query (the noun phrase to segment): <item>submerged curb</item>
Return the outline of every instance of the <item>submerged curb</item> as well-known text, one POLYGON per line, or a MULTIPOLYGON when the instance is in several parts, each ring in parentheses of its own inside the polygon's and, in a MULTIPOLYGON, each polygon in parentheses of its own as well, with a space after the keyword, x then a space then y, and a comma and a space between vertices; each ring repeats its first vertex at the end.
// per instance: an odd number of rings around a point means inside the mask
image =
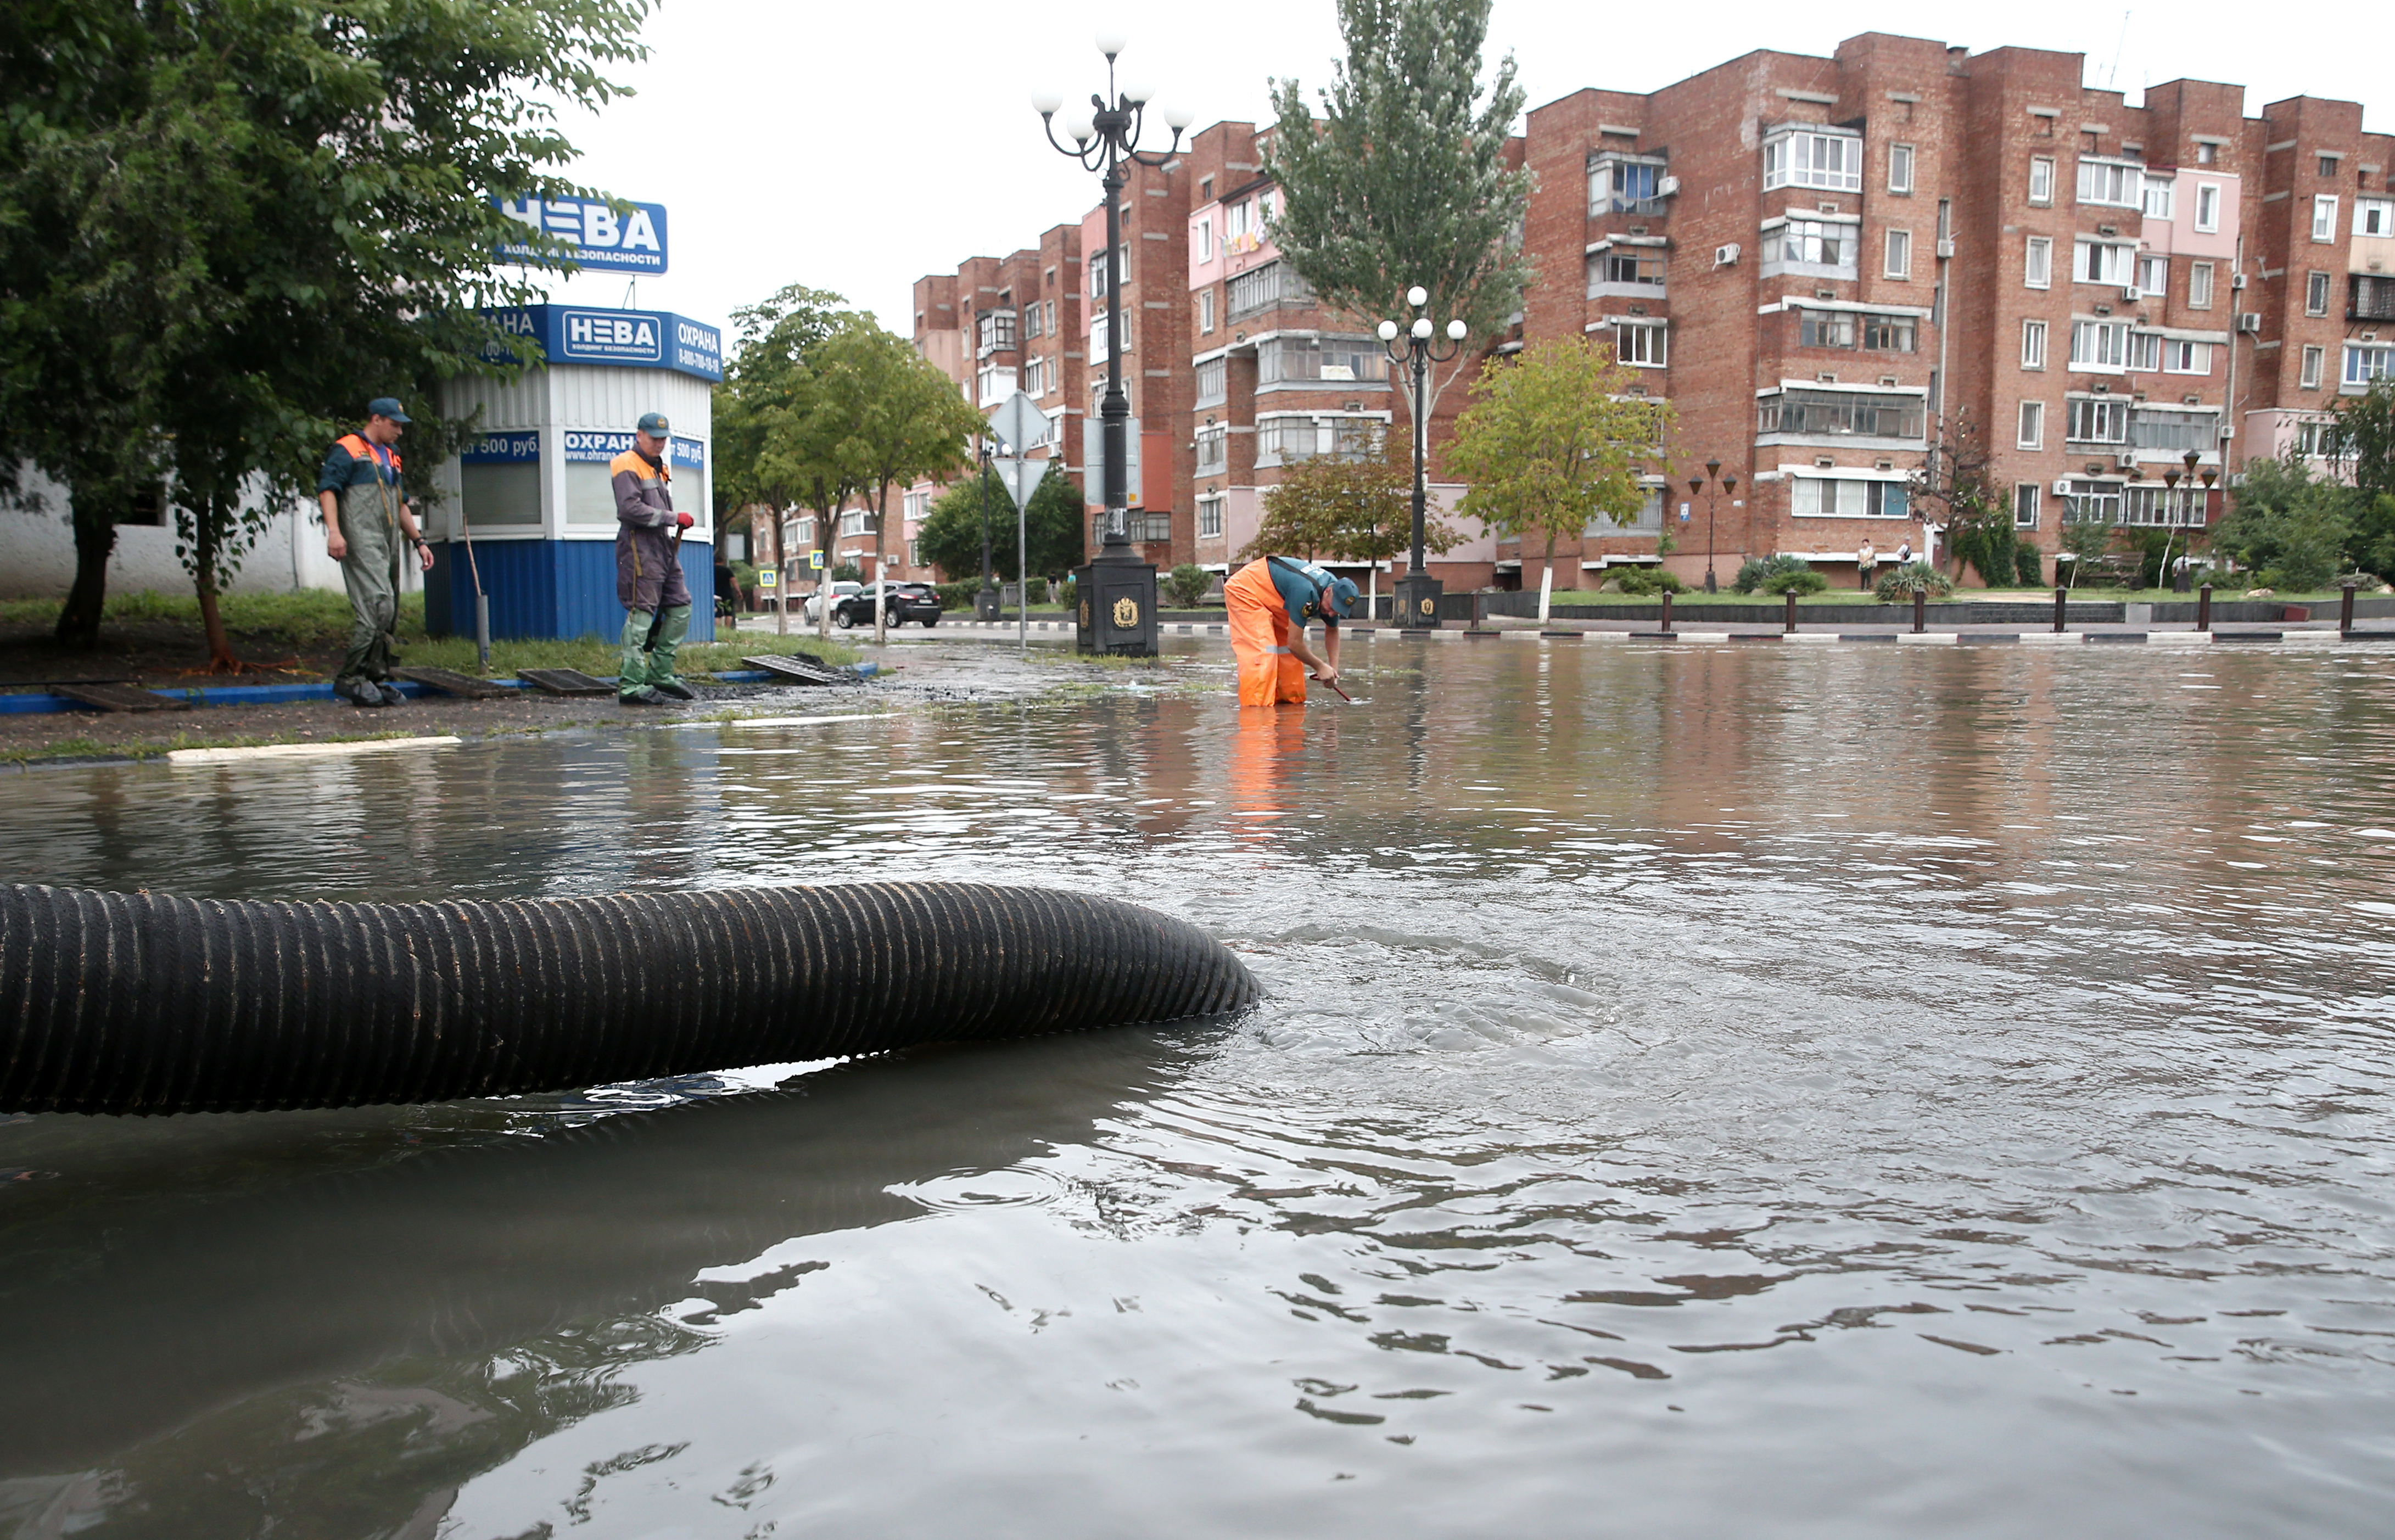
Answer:
POLYGON ((173 766, 180 767, 259 759, 334 757, 377 752, 440 748, 459 745, 464 740, 453 735, 339 741, 318 744, 277 744, 233 747, 192 748, 168 751, 164 757, 173 766))

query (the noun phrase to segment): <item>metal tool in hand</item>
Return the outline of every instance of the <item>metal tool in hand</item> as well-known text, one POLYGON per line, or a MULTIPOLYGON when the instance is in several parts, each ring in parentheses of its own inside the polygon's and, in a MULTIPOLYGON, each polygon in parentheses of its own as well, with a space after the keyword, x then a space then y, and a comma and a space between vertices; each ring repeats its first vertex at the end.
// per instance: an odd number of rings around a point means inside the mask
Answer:
POLYGON ((654 652, 659 639, 667 608, 665 601, 665 587, 671 571, 679 562, 679 551, 688 526, 678 526, 670 548, 668 573, 660 575, 658 597, 654 612, 652 623, 643 645, 643 652, 654 652))
POLYGON ((1356 704, 1353 697, 1348 695, 1346 691, 1333 680, 1323 679, 1319 675, 1310 676, 1315 681, 1327 684, 1345 701, 1349 704, 1356 704))

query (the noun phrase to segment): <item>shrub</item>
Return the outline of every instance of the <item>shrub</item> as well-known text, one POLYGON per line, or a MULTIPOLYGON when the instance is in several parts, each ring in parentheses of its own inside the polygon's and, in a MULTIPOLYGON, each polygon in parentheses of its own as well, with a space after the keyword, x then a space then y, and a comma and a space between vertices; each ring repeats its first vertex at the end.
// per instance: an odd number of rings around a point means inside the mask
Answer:
MULTIPOLYGON (((1785 587, 1772 587, 1772 580, 1789 573, 1811 572, 1809 565, 1802 557, 1780 553, 1766 559, 1750 559, 1743 563, 1732 584, 1733 590, 1744 594, 1752 594, 1759 588, 1771 593, 1786 592, 1785 587)), ((1801 592, 1814 592, 1826 586, 1825 579, 1816 586, 1800 588, 1801 592)))
POLYGON ((1212 585, 1212 574, 1195 563, 1183 563, 1173 568, 1166 577, 1162 586, 1167 597, 1184 608, 1193 608, 1200 603, 1212 585))
POLYGON ((1878 579, 1874 592, 1879 602, 1887 603, 1909 599, 1915 591, 1925 592, 1931 598, 1944 598, 1953 593, 1953 585, 1951 579, 1925 562, 1912 561, 1883 573, 1878 579))
POLYGON ((1623 572, 1616 581, 1621 591, 1626 595, 1642 596, 1667 591, 1676 594, 1687 592, 1687 585, 1670 571, 1659 568, 1633 568, 1623 572))
POLYGON ((943 610, 969 612, 973 609, 975 594, 980 590, 980 580, 976 578, 940 583, 933 586, 943 610))
POLYGON ((2018 582, 2025 586, 2039 587, 2044 586, 2039 552, 2035 546, 2024 541, 2017 545, 2015 554, 2018 582))
POLYGON ((1776 595, 1793 593, 1806 595, 1821 592, 1828 587, 1828 579, 1824 574, 1800 564, 1797 568, 1779 570, 1764 579, 1761 586, 1765 592, 1776 595))

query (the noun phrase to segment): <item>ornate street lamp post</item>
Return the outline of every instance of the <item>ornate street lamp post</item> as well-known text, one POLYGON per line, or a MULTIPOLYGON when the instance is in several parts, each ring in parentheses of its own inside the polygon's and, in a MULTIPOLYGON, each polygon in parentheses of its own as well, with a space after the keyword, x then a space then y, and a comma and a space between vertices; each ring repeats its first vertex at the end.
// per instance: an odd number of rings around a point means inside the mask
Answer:
POLYGON ((1690 477, 1687 483, 1692 495, 1702 494, 1707 499, 1707 564, 1703 587, 1708 594, 1718 592, 1714 568, 1715 544, 1714 537, 1718 495, 1734 493, 1739 479, 1735 474, 1722 475, 1722 463, 1716 456, 1705 463, 1706 477, 1690 477))
POLYGON ((976 620, 994 623, 1000 613, 999 597, 995 585, 990 518, 990 489, 993 452, 990 438, 986 433, 979 438, 979 456, 981 489, 982 557, 982 583, 975 599, 976 620))
MULTIPOLYGON (((2177 469, 2164 472, 2167 502, 2178 504, 2177 523, 2192 530, 2203 525, 2203 514, 2208 511, 2209 494, 2217 478, 2217 471, 2205 470, 2201 473, 2201 502, 2199 498, 2199 453, 2191 449, 2183 454, 2184 475, 2177 469)), ((2168 530, 2158 581, 2184 593, 2190 591, 2192 577, 2191 567, 2192 533, 2182 555, 2183 568, 2174 580, 2170 568, 2170 550, 2177 530, 2168 530)))
POLYGON ((1174 108, 1162 111, 1173 139, 1167 152, 1144 152, 1137 150, 1150 92, 1143 86, 1117 87, 1114 63, 1126 46, 1120 35, 1102 34, 1095 40, 1108 65, 1106 93, 1092 95, 1089 114, 1077 106, 1063 126, 1073 149, 1057 141, 1054 118, 1064 104, 1061 96, 1044 93, 1032 100, 1052 146, 1101 175, 1105 214, 1108 326, 1107 384, 1101 404, 1105 532, 1100 554, 1075 573, 1078 599, 1078 647, 1080 651, 1145 656, 1157 654, 1156 568, 1134 554, 1127 533, 1129 400, 1122 385, 1121 362, 1126 337, 1122 309, 1120 196, 1126 185, 1125 162, 1160 167, 1177 150, 1193 115, 1174 108))
MULTIPOLYGON (((1425 573, 1427 422, 1427 375, 1430 363, 1449 362, 1460 354, 1467 328, 1462 319, 1450 320, 1445 330, 1446 342, 1443 348, 1433 341, 1437 330, 1430 315, 1418 313, 1408 328, 1392 319, 1381 322, 1376 331, 1392 363, 1409 368, 1411 385, 1412 452, 1411 536, 1408 573, 1395 585, 1395 605, 1402 629, 1437 629, 1437 602, 1444 584, 1425 573)), ((1409 289, 1406 302, 1419 313, 1429 302, 1428 291, 1418 284, 1409 289)))

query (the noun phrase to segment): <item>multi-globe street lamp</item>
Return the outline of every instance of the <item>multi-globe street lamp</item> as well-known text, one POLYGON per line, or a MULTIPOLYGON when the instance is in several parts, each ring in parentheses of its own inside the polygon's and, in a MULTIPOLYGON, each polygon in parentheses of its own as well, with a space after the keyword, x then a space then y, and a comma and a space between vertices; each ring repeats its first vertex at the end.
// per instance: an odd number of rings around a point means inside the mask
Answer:
POLYGON ((1704 477, 1689 477, 1687 484, 1692 494, 1705 494, 1707 502, 1707 562, 1703 587, 1708 594, 1718 592, 1714 567, 1715 546, 1714 538, 1718 496, 1734 493, 1738 480, 1736 474, 1723 475, 1721 469, 1722 462, 1716 457, 1706 461, 1704 477))
POLYGON ((1100 410, 1103 451, 1102 495, 1105 529, 1100 553, 1076 573, 1079 602, 1078 645, 1080 650, 1146 656, 1157 653, 1156 569, 1134 555, 1127 532, 1129 401, 1122 383, 1121 362, 1126 338, 1122 308, 1120 203, 1127 163, 1161 167, 1176 151, 1194 115, 1175 108, 1160 110, 1173 138, 1167 151, 1142 151, 1137 148, 1151 92, 1143 86, 1118 86, 1115 65, 1126 44, 1118 34, 1101 33, 1095 41, 1108 66, 1106 92, 1090 96, 1090 112, 1076 106, 1062 126, 1072 149, 1057 140, 1055 116, 1064 108, 1061 95, 1046 92, 1032 99, 1052 147, 1102 176, 1106 230, 1107 381, 1100 410))
MULTIPOLYGON (((2192 529, 2203 524, 2202 512, 2208 512, 2209 494, 2217 478, 2216 470, 2203 469, 2199 477, 2200 453, 2190 449, 2183 454, 2184 477, 2179 469, 2165 471, 2166 503, 2178 503, 2174 511, 2178 524, 2192 529), (2200 479, 2203 498, 2201 505, 2196 501, 2200 479)), ((2170 549, 2176 535, 2176 529, 2168 530, 2158 581, 2171 584, 2178 592, 2189 592, 2192 578, 2187 558, 2191 554, 2192 533, 2181 558, 2182 569, 2174 582, 2170 568, 2170 549)))
MULTIPOLYGON (((1382 320, 1376 331, 1392 363, 1409 368, 1411 380, 1412 453, 1411 533, 1408 574, 1395 585, 1395 602, 1402 629, 1437 628, 1437 602, 1444 585, 1425 573, 1427 422, 1427 375, 1430 364, 1450 361, 1459 354, 1468 328, 1462 319, 1449 320, 1445 329, 1446 343, 1443 347, 1435 341, 1438 329, 1430 315, 1418 313, 1409 326, 1393 320, 1382 320)), ((1430 301, 1426 289, 1417 284, 1409 289, 1405 301, 1419 313, 1430 301)))

